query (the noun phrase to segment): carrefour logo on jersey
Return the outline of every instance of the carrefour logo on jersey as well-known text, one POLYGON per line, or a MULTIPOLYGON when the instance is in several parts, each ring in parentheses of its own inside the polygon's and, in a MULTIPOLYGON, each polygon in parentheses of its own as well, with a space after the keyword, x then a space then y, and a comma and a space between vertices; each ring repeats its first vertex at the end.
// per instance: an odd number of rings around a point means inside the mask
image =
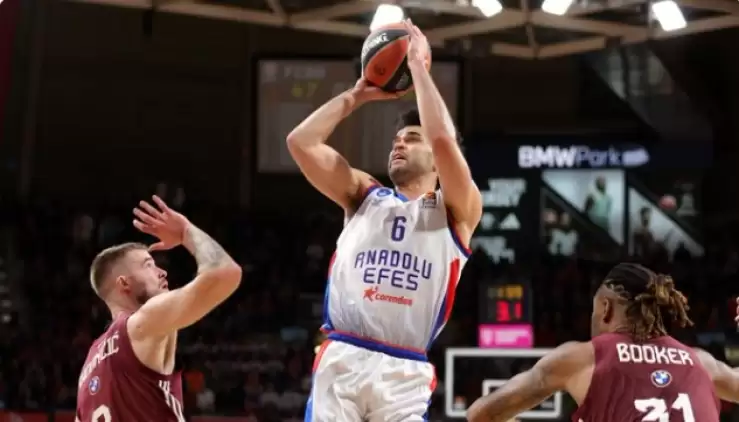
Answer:
POLYGON ((624 149, 611 146, 607 149, 597 149, 582 145, 572 145, 567 147, 555 146, 537 146, 525 145, 518 148, 518 164, 520 168, 629 168, 639 167, 648 163, 650 159, 649 153, 645 148, 639 147, 624 149))
POLYGON ((364 283, 378 285, 389 285, 394 287, 413 291, 417 290, 419 280, 427 280, 431 278, 433 267, 432 263, 414 254, 388 249, 371 249, 357 253, 354 260, 354 268, 362 271, 362 279, 364 283))

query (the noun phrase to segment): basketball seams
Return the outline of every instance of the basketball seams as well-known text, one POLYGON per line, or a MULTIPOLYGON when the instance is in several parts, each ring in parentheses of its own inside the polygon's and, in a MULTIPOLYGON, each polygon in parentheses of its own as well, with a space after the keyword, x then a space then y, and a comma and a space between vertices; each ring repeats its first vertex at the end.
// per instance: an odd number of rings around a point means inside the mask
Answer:
MULTIPOLYGON (((396 49, 399 48, 397 42, 404 43, 406 44, 401 46, 403 59, 399 61, 396 67, 384 75, 377 75, 374 71, 372 77, 372 82, 378 86, 384 88, 396 75, 406 61, 406 56, 405 58, 410 37, 406 32, 404 35, 390 40, 390 41, 380 46, 372 55, 368 54, 371 58, 367 62, 363 70, 368 68, 372 70, 372 62, 378 60, 382 61, 382 57, 386 57, 391 54, 388 48, 396 49)), ((385 60, 391 62, 395 62, 398 60, 385 60)))
POLYGON ((412 79, 407 63, 408 59, 405 55, 401 63, 391 77, 382 88, 391 91, 403 91, 412 85, 412 79), (407 78, 405 83, 400 86, 398 86, 404 76, 407 78))

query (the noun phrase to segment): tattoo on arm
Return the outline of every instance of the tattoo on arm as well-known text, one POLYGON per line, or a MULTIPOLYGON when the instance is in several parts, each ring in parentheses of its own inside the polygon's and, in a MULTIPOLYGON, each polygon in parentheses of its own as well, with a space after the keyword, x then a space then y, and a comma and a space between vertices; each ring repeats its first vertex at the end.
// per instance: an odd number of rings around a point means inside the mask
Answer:
POLYGON ((202 230, 191 224, 185 234, 183 244, 190 253, 195 257, 198 267, 198 273, 223 266, 234 262, 225 250, 212 238, 202 230))

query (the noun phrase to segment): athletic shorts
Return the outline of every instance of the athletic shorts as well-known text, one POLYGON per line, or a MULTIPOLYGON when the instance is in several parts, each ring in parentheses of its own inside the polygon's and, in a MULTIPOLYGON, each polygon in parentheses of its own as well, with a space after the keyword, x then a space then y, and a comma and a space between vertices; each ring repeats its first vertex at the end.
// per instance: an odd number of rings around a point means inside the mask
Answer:
POLYGON ((433 391, 436 385, 435 368, 425 360, 415 360, 399 357, 405 355, 401 349, 398 353, 393 353, 388 346, 378 345, 386 353, 366 348, 366 340, 347 342, 333 339, 332 335, 321 345, 314 362, 312 389, 306 410, 305 422, 405 422, 426 421, 428 408, 433 391))

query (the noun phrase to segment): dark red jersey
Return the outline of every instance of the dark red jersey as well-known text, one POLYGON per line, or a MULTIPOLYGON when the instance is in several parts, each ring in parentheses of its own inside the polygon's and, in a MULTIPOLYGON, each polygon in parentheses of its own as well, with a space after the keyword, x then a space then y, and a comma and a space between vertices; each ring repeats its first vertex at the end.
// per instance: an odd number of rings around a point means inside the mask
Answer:
POLYGON ((582 404, 572 417, 574 422, 635 422, 639 421, 670 422, 719 422, 719 401, 715 393, 711 378, 692 349, 669 336, 660 337, 643 343, 635 343, 629 336, 621 334, 604 334, 592 340, 595 352, 595 366, 588 392, 582 404))
POLYGON ((78 386, 77 415, 79 422, 185 422, 182 406, 182 386, 180 374, 163 375, 143 365, 134 354, 127 330, 127 320, 130 315, 124 314, 114 320, 106 332, 92 344, 79 378, 78 386))

